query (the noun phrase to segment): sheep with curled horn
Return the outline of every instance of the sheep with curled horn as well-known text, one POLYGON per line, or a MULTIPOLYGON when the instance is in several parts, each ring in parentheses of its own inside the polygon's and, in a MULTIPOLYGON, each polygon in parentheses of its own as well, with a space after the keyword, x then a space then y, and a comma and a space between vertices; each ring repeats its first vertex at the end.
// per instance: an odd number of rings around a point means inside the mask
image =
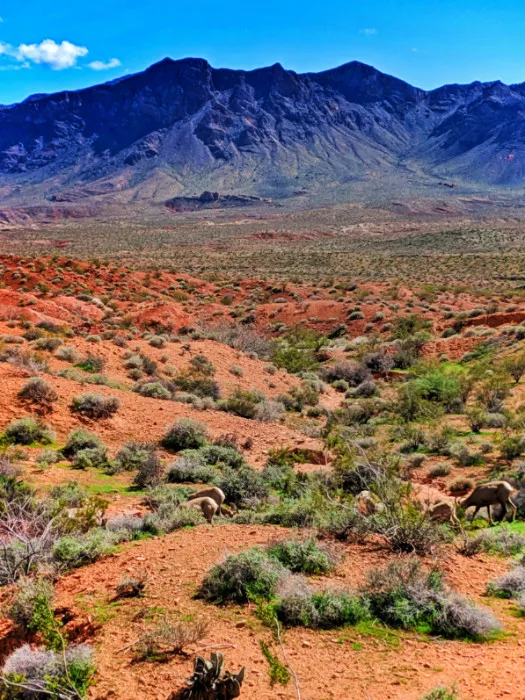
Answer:
POLYGON ((491 506, 499 504, 502 509, 502 522, 506 517, 508 512, 507 507, 508 505, 512 512, 511 522, 515 519, 517 508, 513 502, 511 496, 515 490, 512 485, 505 481, 494 481, 476 486, 470 494, 465 498, 458 501, 458 505, 465 510, 471 507, 476 508, 471 520, 474 520, 479 510, 483 507, 487 508, 488 517, 490 525, 494 524, 491 511, 491 506))

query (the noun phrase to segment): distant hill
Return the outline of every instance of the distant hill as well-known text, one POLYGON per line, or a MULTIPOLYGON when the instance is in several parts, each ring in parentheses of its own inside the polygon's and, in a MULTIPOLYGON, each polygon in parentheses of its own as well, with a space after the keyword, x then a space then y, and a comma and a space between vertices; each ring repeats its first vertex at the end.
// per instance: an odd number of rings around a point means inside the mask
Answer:
POLYGON ((189 58, 177 61, 166 59, 137 74, 79 91, 33 96, 18 104, 0 108, 0 201, 5 203, 19 199, 70 202, 90 199, 166 201, 176 196, 198 196, 204 190, 232 194, 278 198, 344 185, 349 188, 370 181, 375 189, 388 182, 438 184, 439 179, 465 186, 519 188, 525 185, 525 84, 508 86, 498 82, 448 86, 426 92, 356 61, 321 73, 297 74, 278 65, 251 71, 213 69, 205 60, 189 58))

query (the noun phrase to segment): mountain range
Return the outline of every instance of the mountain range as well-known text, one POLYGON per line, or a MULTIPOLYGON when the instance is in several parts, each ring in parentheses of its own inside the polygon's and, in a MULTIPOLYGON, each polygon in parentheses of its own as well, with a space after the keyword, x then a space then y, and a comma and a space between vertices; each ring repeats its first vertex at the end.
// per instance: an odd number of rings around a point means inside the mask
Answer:
POLYGON ((82 90, 33 96, 18 104, 0 107, 0 201, 73 202, 111 198, 160 202, 179 196, 194 196, 205 190, 244 195, 281 198, 343 186, 381 188, 382 182, 419 182, 476 188, 522 188, 525 184, 525 83, 510 86, 496 82, 446 86, 427 92, 356 61, 319 73, 297 74, 278 65, 251 71, 215 69, 202 59, 175 60, 165 59, 142 72, 82 90))

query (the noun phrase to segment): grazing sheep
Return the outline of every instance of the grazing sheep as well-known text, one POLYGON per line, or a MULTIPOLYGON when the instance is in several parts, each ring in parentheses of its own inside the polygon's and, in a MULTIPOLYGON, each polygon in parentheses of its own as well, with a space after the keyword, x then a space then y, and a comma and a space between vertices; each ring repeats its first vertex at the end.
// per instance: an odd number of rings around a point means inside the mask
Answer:
POLYGON ((459 525, 460 522, 456 514, 455 505, 449 502, 441 501, 429 506, 428 513, 431 520, 436 522, 443 523, 451 522, 454 525, 459 525))
POLYGON ((213 519, 218 510, 218 505, 212 498, 206 497, 201 497, 183 503, 178 507, 185 508, 193 508, 201 511, 208 522, 208 523, 213 524, 213 519))
POLYGON ((220 488, 213 486, 201 490, 195 493, 188 497, 188 501, 189 501, 206 497, 210 498, 215 501, 218 507, 218 514, 221 515, 222 513, 222 507, 224 503, 225 498, 225 494, 220 488))
POLYGON ((515 489, 506 481, 495 481, 477 486, 467 497, 459 501, 459 505, 466 510, 468 508, 474 506, 475 510, 471 520, 474 520, 480 508, 485 507, 487 508, 489 523, 494 525, 491 512, 491 506, 500 503, 503 512, 501 519, 503 521, 507 515, 507 503, 512 511, 512 521, 514 521, 517 509, 511 498, 511 496, 515 489))

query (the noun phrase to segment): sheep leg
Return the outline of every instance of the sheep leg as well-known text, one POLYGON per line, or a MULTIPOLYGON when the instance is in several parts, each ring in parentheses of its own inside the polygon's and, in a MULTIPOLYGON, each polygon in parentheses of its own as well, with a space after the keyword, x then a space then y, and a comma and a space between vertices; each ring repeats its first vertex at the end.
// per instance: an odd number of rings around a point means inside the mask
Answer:
POLYGON ((493 518, 492 520, 491 505, 489 504, 486 506, 488 515, 489 523, 492 527, 494 525, 493 518))
POLYGON ((476 516, 480 509, 480 506, 476 506, 472 517, 471 520, 472 523, 475 520, 476 516))
POLYGON ((502 510, 502 515, 500 519, 500 522, 503 522, 506 518, 508 513, 507 508, 505 501, 500 501, 500 503, 502 510))
POLYGON ((511 522, 514 522, 515 520, 516 515, 517 511, 517 507, 513 502, 509 496, 508 502, 511 508, 512 512, 511 522))

